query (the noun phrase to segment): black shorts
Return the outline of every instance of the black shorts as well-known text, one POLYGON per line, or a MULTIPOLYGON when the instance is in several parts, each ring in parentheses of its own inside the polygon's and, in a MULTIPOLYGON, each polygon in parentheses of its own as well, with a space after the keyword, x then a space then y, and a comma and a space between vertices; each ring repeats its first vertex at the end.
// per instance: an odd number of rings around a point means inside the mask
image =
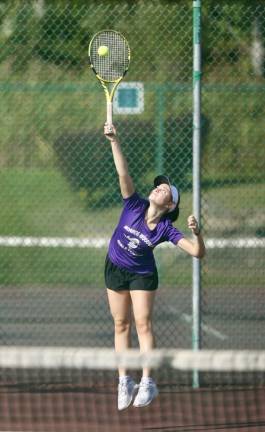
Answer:
POLYGON ((130 272, 123 268, 118 267, 111 262, 107 255, 105 263, 105 281, 106 287, 110 289, 115 291, 128 290, 141 290, 152 291, 158 289, 158 276, 156 268, 155 271, 156 272, 145 275, 130 272))

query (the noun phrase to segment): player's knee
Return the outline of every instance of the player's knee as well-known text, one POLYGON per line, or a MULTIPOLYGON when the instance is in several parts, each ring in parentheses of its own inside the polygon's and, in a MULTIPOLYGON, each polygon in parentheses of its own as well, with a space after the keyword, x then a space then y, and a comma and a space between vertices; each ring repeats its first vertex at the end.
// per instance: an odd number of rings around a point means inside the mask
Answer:
POLYGON ((131 321, 126 318, 116 318, 114 319, 115 333, 118 334, 128 332, 129 332, 131 324, 130 322, 131 321))
POLYGON ((139 334, 146 334, 151 332, 152 330, 152 322, 150 318, 137 318, 135 321, 137 332, 139 334))

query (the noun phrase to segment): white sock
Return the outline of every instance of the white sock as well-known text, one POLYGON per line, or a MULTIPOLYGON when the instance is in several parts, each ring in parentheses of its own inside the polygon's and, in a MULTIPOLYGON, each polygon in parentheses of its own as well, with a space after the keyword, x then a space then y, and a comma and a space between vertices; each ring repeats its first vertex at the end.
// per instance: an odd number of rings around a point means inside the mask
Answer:
POLYGON ((154 384, 154 380, 150 377, 142 377, 141 382, 141 383, 148 384, 154 384))
POLYGON ((125 376, 119 376, 119 383, 123 383, 127 382, 131 380, 131 377, 127 375, 123 375, 125 376))

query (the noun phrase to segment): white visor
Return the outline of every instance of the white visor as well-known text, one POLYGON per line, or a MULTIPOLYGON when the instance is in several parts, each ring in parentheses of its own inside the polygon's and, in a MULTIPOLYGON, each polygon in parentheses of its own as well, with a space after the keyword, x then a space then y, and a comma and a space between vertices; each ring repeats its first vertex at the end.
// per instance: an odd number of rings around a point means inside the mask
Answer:
POLYGON ((170 181, 168 177, 164 175, 158 175, 154 180, 154 186, 156 187, 163 183, 167 184, 170 186, 172 198, 172 202, 176 205, 171 209, 170 208, 169 213, 175 210, 176 207, 179 201, 179 194, 178 190, 175 186, 171 185, 170 181))
POLYGON ((173 204, 174 202, 175 206, 175 207, 169 211, 175 210, 174 209, 176 206, 179 200, 179 195, 178 191, 176 187, 172 185, 169 185, 171 190, 173 204))

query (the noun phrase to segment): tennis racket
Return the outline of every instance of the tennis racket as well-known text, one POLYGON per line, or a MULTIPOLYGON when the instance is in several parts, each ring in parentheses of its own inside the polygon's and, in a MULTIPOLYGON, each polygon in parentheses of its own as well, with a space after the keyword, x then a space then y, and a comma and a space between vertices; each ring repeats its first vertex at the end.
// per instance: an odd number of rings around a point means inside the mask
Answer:
POLYGON ((105 93, 107 106, 107 118, 106 122, 110 133, 112 132, 112 104, 115 91, 128 70, 130 61, 130 50, 129 45, 125 37, 121 33, 111 30, 104 30, 95 34, 91 40, 89 45, 88 54, 90 65, 97 78, 101 83, 105 93), (103 55, 99 55, 100 50, 103 47, 108 54, 103 55))

